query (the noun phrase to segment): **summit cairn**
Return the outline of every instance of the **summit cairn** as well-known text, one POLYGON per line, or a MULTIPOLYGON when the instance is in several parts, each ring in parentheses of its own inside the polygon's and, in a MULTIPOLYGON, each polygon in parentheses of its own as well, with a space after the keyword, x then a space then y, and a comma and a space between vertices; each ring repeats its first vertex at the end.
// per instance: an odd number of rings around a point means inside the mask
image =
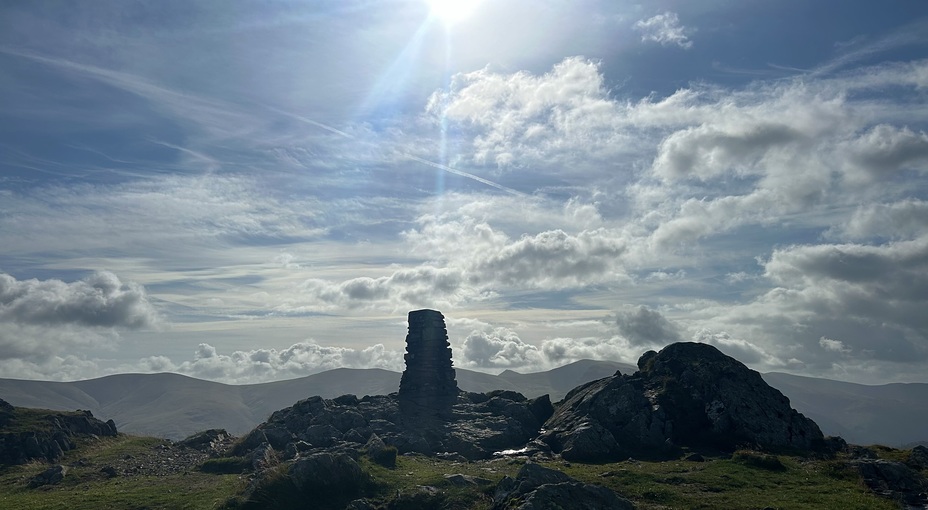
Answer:
POLYGON ((424 309, 408 312, 408 333, 406 340, 405 369, 402 375, 399 391, 399 403, 404 415, 421 415, 448 416, 459 395, 459 391, 451 358, 452 351, 449 343, 443 315, 435 310, 424 309))

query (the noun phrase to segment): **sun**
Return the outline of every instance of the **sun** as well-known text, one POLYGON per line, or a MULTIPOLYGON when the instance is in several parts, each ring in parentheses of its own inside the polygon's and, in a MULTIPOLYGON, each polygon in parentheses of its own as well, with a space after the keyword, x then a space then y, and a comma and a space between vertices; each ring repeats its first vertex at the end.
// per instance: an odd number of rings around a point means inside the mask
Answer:
POLYGON ((447 25, 451 25, 464 20, 470 15, 482 0, 425 0, 429 6, 432 17, 437 19, 447 25))

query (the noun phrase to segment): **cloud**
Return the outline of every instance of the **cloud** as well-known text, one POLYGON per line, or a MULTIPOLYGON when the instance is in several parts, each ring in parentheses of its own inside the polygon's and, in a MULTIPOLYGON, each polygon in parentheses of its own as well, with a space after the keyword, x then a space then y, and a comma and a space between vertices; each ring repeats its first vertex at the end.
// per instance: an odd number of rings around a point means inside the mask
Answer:
POLYGON ((523 342, 513 330, 501 327, 472 330, 462 342, 461 352, 458 357, 462 366, 468 367, 495 368, 538 367, 545 364, 542 352, 534 345, 523 342))
POLYGON ((169 371, 183 373, 194 377, 237 384, 256 383, 304 376, 336 368, 380 368, 402 372, 403 366, 402 353, 386 349, 382 343, 362 349, 355 349, 344 347, 322 346, 312 342, 299 342, 285 349, 268 349, 238 350, 228 354, 220 353, 212 344, 200 343, 193 353, 193 359, 176 364, 165 356, 154 356, 140 360, 140 365, 148 367, 152 371, 169 371))
POLYGON ((551 366, 556 366, 583 359, 604 360, 636 360, 643 352, 640 348, 629 345, 624 339, 616 337, 608 338, 589 337, 579 338, 569 338, 560 337, 543 340, 541 349, 551 366))
POLYGON ((704 329, 696 332, 693 338, 694 341, 713 345, 726 354, 746 364, 759 364, 763 362, 769 362, 770 358, 761 348, 746 340, 732 337, 728 332, 716 332, 704 329))
POLYGON ((687 34, 693 31, 681 25, 677 14, 673 12, 668 11, 645 20, 640 20, 635 23, 633 28, 642 34, 641 38, 642 42, 656 42, 664 46, 675 45, 684 49, 688 49, 692 47, 693 43, 689 39, 687 34))
POLYGON ((857 208, 847 222, 834 226, 826 232, 826 236, 855 240, 864 240, 877 238, 890 239, 912 239, 928 231, 928 202, 918 199, 911 198, 887 204, 869 204, 857 208))
POLYGON ((455 307, 484 300, 497 295, 528 290, 553 290, 581 288, 588 285, 625 280, 621 259, 626 247, 620 233, 600 228, 569 233, 559 229, 524 235, 515 240, 485 222, 466 216, 451 214, 447 216, 426 215, 418 219, 419 227, 403 233, 408 250, 429 260, 411 267, 393 268, 387 275, 358 277, 340 281, 315 278, 306 280, 299 289, 305 301, 291 305, 309 307, 378 307, 392 310, 408 306, 455 307))
POLYGON ((928 320, 922 312, 928 304, 928 238, 923 236, 914 240, 893 242, 881 245, 847 244, 798 245, 775 249, 769 260, 763 262, 765 279, 772 287, 748 302, 733 305, 728 303, 702 304, 688 321, 704 333, 698 333, 695 339, 737 350, 746 362, 753 360, 767 370, 785 369, 797 363, 820 374, 842 377, 874 377, 878 372, 890 370, 899 375, 919 373, 922 362, 928 358, 928 320), (725 332, 727 339, 716 336, 719 331, 725 332))
POLYGON ((824 350, 834 352, 841 353, 845 354, 851 351, 839 340, 830 339, 823 336, 819 340, 819 344, 824 350))
POLYGON ((121 328, 136 329, 150 326, 156 322, 157 313, 147 298, 144 287, 132 282, 122 283, 117 276, 108 272, 98 272, 82 280, 70 283, 55 279, 41 281, 36 279, 20 281, 7 274, 0 274, 0 322, 9 322, 21 325, 48 327, 66 325, 96 328, 121 328))
POLYGON ((641 305, 634 307, 630 307, 616 313, 616 324, 621 335, 629 341, 630 345, 637 346, 650 346, 655 345, 662 346, 670 343, 682 341, 681 331, 679 327, 667 319, 658 311, 641 305))
POLYGON ((472 162, 479 165, 489 164, 502 168, 533 168, 537 171, 547 168, 563 171, 576 167, 577 173, 595 170, 596 165, 583 164, 584 160, 604 161, 623 153, 632 139, 615 127, 619 105, 609 97, 599 63, 573 56, 557 63, 549 73, 537 77, 523 72, 506 75, 492 72, 488 69, 454 75, 449 91, 438 91, 431 96, 426 112, 435 123, 450 122, 456 124, 471 141, 473 152, 467 155, 472 162))

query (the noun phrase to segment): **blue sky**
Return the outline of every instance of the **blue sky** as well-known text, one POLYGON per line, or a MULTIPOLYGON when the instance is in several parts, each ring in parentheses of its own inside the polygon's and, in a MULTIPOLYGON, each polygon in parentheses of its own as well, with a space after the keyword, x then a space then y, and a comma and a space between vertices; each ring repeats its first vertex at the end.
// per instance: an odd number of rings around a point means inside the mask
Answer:
POLYGON ((755 368, 863 382, 928 381, 928 6, 921 1, 748 1, 661 2, 485 0, 469 3, 470 13, 443 17, 442 5, 421 0, 308 1, 6 2, 0 14, 0 376, 68 380, 121 372, 173 371, 226 382, 256 382, 295 377, 339 366, 401 369, 407 311, 427 306, 444 312, 458 366, 481 370, 538 371, 586 357, 634 362, 642 352, 681 340, 707 341, 755 368))

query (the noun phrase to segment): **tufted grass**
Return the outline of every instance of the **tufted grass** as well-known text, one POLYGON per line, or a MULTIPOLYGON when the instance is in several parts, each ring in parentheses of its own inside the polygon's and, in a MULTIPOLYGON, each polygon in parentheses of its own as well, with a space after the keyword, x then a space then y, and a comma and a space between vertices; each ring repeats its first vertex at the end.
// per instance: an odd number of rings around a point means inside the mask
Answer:
POLYGON ((99 469, 128 455, 139 456, 162 443, 162 439, 120 435, 114 438, 103 438, 96 440, 80 440, 77 449, 67 452, 61 464, 69 467, 66 476, 58 485, 31 489, 27 487, 28 479, 50 467, 47 463, 35 462, 25 465, 0 468, 0 508, 40 510, 63 509, 86 510, 109 509, 210 509, 221 508, 229 498, 244 488, 244 482, 237 475, 216 475, 190 470, 186 473, 166 476, 106 477, 99 469), (81 459, 84 467, 76 463, 81 459))

